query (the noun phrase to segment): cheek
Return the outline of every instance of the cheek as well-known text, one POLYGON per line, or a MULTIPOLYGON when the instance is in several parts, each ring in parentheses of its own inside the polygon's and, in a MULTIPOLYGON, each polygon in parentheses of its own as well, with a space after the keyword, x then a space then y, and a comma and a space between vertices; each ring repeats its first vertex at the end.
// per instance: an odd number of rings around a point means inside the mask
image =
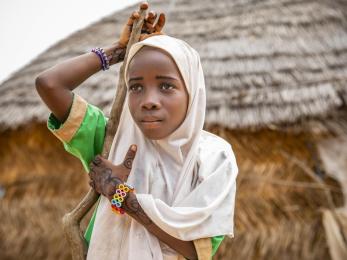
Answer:
POLYGON ((177 120, 181 120, 185 118, 187 110, 188 103, 188 99, 186 95, 183 93, 181 94, 174 97, 176 98, 172 98, 168 100, 167 101, 167 107, 169 107, 169 109, 173 117, 177 118, 177 120))

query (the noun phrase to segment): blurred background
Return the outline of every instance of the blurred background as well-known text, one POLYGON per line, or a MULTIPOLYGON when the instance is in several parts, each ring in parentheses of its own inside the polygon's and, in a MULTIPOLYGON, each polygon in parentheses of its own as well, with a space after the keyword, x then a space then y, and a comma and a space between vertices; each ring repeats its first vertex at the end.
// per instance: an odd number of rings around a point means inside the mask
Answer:
MULTIPOLYGON (((149 1, 151 9, 168 14, 165 33, 185 40, 200 53, 207 87, 207 105, 205 129, 221 136, 232 144, 239 166, 235 215, 235 238, 224 240, 214 259, 347 259, 347 35, 347 0, 221 0, 215 1, 199 0, 149 1)), ((35 91, 34 80, 39 73, 61 61, 90 51, 93 47, 109 45, 116 40, 123 25, 132 11, 137 10, 137 1, 23 1, 0 2, 0 32, 2 36, 0 52, 0 179, 0 259, 72 259, 62 231, 61 217, 78 203, 88 189, 87 176, 78 160, 66 152, 60 142, 47 130, 46 123, 49 112, 35 91)), ((119 64, 104 72, 99 72, 83 83, 76 91, 89 102, 109 112, 119 74, 119 64)), ((90 215, 82 223, 83 229, 88 222, 90 215)))

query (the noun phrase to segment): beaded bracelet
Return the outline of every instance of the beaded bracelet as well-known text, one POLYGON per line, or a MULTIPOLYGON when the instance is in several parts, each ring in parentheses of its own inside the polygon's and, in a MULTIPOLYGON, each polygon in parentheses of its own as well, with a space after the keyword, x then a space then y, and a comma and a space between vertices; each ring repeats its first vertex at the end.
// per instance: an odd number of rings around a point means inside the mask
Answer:
POLYGON ((96 53, 100 59, 100 60, 102 64, 102 68, 104 71, 109 69, 109 60, 105 52, 102 48, 94 48, 90 51, 96 53))
POLYGON ((134 188, 130 185, 125 183, 123 184, 119 184, 117 188, 115 194, 114 192, 113 198, 111 201, 111 207, 114 212, 118 214, 124 214, 125 212, 123 208, 122 209, 122 204, 127 196, 129 192, 133 192, 134 190, 134 188))

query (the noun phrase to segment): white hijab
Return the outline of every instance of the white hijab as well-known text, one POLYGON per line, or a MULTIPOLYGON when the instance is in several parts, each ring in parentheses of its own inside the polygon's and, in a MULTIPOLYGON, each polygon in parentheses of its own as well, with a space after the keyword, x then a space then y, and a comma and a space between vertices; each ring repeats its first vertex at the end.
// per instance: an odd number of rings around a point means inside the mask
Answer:
MULTIPOLYGON (((121 164, 131 144, 137 144, 138 149, 134 160, 132 169, 127 182, 135 187, 137 200, 150 219, 165 232, 181 240, 189 241, 201 238, 222 235, 233 236, 233 221, 236 184, 236 178, 238 170, 235 158, 230 144, 223 139, 203 130, 206 105, 206 98, 204 77, 199 55, 195 50, 184 41, 165 35, 161 35, 148 38, 133 45, 130 50, 125 69, 127 73, 129 63, 132 58, 144 45, 160 48, 164 50, 173 57, 183 77, 189 96, 189 103, 186 117, 182 123, 170 136, 160 140, 151 140, 146 138, 132 119, 128 106, 128 95, 125 101, 118 130, 115 136, 108 159, 115 164, 121 164)), ((178 259, 178 254, 173 250, 160 241, 143 226, 126 214, 120 216, 113 213, 107 198, 102 197, 98 206, 94 227, 89 247, 88 259, 129 259, 133 260, 144 259, 178 259)))

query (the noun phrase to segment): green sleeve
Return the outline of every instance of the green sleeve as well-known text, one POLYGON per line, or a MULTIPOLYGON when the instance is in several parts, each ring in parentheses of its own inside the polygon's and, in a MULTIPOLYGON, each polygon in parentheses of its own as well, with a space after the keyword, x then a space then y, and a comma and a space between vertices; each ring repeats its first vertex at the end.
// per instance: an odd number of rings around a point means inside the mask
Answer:
MULTIPOLYGON (((107 119, 102 111, 98 108, 88 103, 79 96, 75 94, 73 100, 67 120, 62 125, 59 121, 51 112, 47 124, 49 130, 61 140, 66 151, 80 159, 81 162, 86 172, 89 172, 89 164, 96 155, 102 152, 106 129, 107 119)), ((96 207, 94 211, 85 233, 85 239, 89 245, 96 215, 96 207)))
MULTIPOLYGON (((87 108, 83 120, 73 136, 71 140, 67 141, 66 140, 62 140, 65 150, 76 157, 80 159, 83 166, 87 173, 89 171, 89 165, 92 160, 96 155, 101 153, 103 148, 103 144, 105 135, 105 131, 107 120, 102 111, 98 108, 90 104, 87 104, 87 108)), ((53 114, 50 114, 47 125, 51 131, 60 130, 64 129, 64 124, 60 123, 53 114)))
POLYGON ((211 237, 212 247, 212 256, 214 256, 218 249, 224 238, 224 235, 220 235, 220 236, 211 237))

